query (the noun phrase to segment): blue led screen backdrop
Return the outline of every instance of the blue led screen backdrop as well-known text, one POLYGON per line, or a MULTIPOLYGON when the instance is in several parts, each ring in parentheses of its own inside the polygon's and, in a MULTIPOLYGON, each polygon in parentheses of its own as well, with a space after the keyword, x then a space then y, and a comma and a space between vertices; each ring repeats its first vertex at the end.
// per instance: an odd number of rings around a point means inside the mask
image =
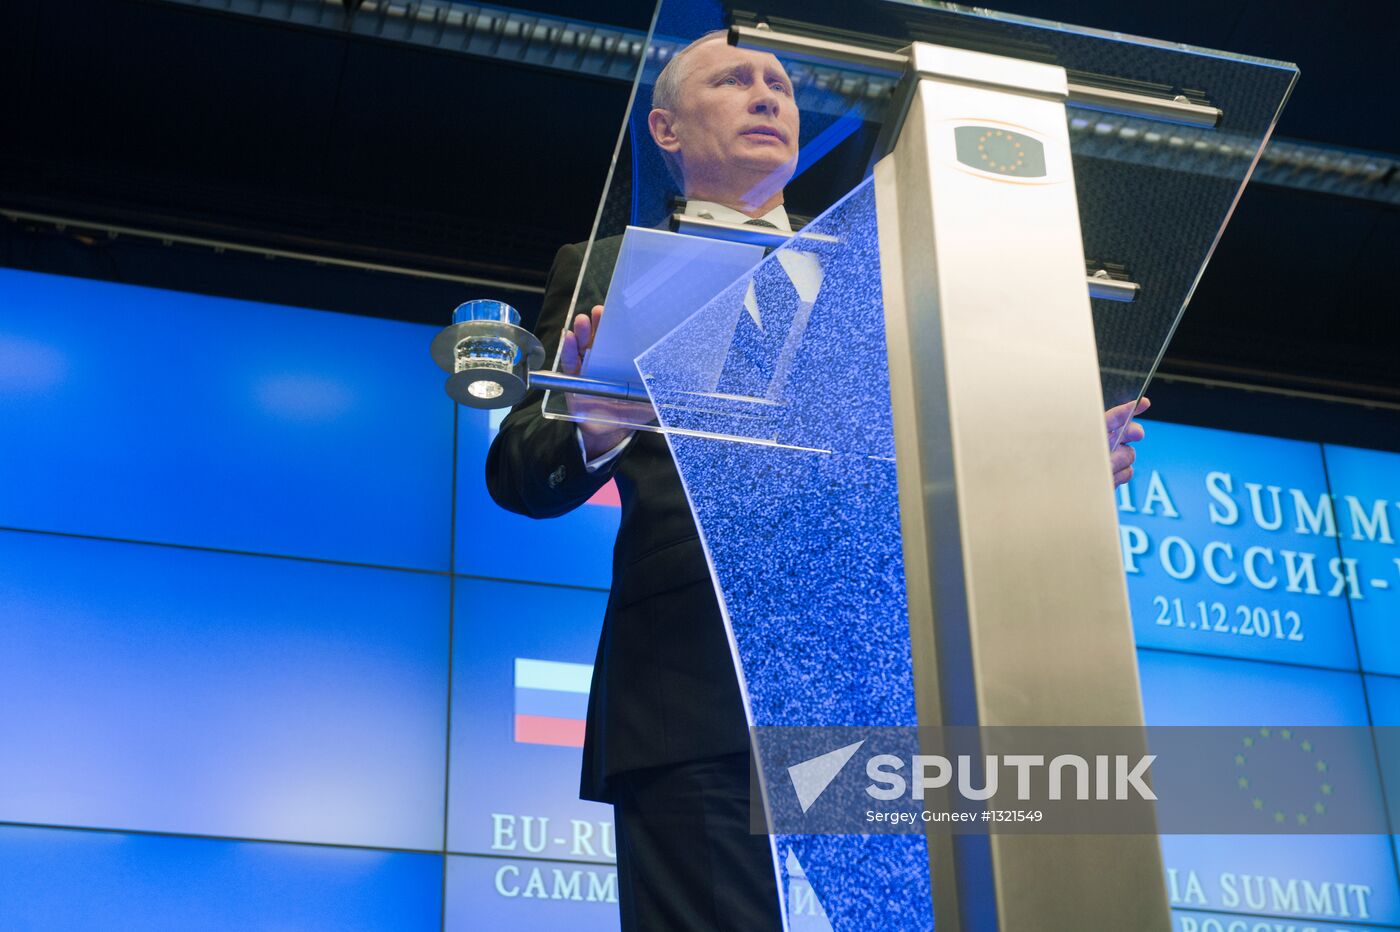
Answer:
POLYGON ((16 527, 446 571, 450 549, 452 404, 442 392, 439 371, 422 363, 432 327, 0 269, 0 436, 27 455, 0 457, 0 488, 26 490, 24 495, 0 495, 0 526, 16 527))
POLYGON ((110 932, 115 929, 139 929, 143 932, 245 932, 256 929, 294 929, 298 932, 431 932, 440 929, 443 874, 441 856, 403 852, 6 826, 0 824, 0 927, 16 932, 110 932))
POLYGON ((1314 444, 1152 422, 1133 479, 1118 491, 1120 534, 1137 645, 1233 657, 1351 669, 1358 667, 1346 592, 1346 571, 1340 562, 1335 535, 1327 536, 1328 485, 1319 448, 1314 444))
POLYGON ((1400 676, 1400 639, 1395 631, 1400 619, 1400 549, 1395 536, 1400 530, 1400 458, 1398 454, 1328 445, 1324 448, 1327 469, 1335 497, 1335 527, 1339 556, 1344 566, 1362 669, 1400 676))
POLYGON ((0 618, 5 634, 0 663, 0 742, 7 764, 0 768, 0 820, 419 849, 440 845, 446 726, 448 581, 431 575, 58 536, 0 531, 0 618))
POLYGON ((612 547, 620 519, 620 502, 615 484, 609 481, 592 499, 572 512, 543 522, 505 511, 491 502, 483 481, 487 451, 506 412, 460 409, 458 415, 457 488, 455 572, 484 577, 565 584, 607 589, 611 580, 612 547))
MULTIPOLYGON (((1369 782, 1378 782, 1374 759, 1342 761, 1328 756, 1325 738, 1308 750, 1308 726, 1367 725, 1367 708, 1359 674, 1140 649, 1139 658, 1147 724, 1240 726, 1240 774, 1254 783, 1239 790, 1239 805, 1269 824, 1280 815, 1290 824, 1302 813, 1311 818, 1324 819, 1329 772, 1316 770, 1317 793, 1305 799, 1279 799, 1269 795, 1267 775, 1250 769, 1250 758, 1267 752, 1269 761, 1289 761, 1302 768, 1367 767, 1369 782), (1290 748, 1282 753, 1267 745, 1290 748)), ((1353 920, 1400 926, 1400 892, 1385 835, 1288 835, 1260 834, 1243 836, 1163 835, 1162 844, 1171 905, 1218 911, 1292 916, 1331 922, 1353 920)))
MULTIPOLYGON (((579 716, 586 689, 545 710, 514 684, 517 659, 588 670, 601 621, 618 509, 613 487, 564 521, 532 522, 497 509, 481 486, 485 452, 500 417, 465 411, 461 428, 427 352, 435 327, 0 270, 0 426, 23 456, 0 459, 0 488, 25 490, 1 500, 0 560, 0 821, 73 828, 10 828, 0 855, 0 928, 95 928, 143 922, 150 928, 438 929, 442 920, 447 822, 454 529, 460 573, 576 584, 571 588, 455 580, 458 606, 495 587, 512 591, 510 610, 488 615, 489 599, 462 612, 455 644, 461 671, 452 688, 458 738, 496 721, 486 708, 496 695, 471 668, 494 639, 505 659, 500 728, 462 759, 502 760, 513 748, 549 760, 456 798, 462 822, 480 813, 479 853, 513 837, 533 845, 532 815, 551 813, 570 833, 564 856, 593 849, 591 870, 607 878, 612 857, 610 809, 577 800, 579 748, 517 743, 513 731, 518 706, 579 716), (300 842, 295 845, 209 840, 202 835, 300 842), (558 572, 565 551, 577 554, 575 576, 558 572), (454 479, 464 492, 452 512, 454 479)), ((616 928, 615 904, 601 903, 596 928, 616 928)), ((474 855, 486 877, 511 861, 474 855)), ((515 901, 537 899, 526 876, 515 901)))
POLYGON ((449 855, 446 879, 446 916, 448 929, 567 930, 571 932, 610 932, 619 928, 617 909, 617 873, 612 866, 528 859, 508 860, 449 855))
POLYGON ((591 673, 606 597, 603 592, 464 579, 456 585, 456 637, 453 666, 454 709, 467 712, 454 715, 448 845, 451 852, 612 862, 616 857, 611 807, 577 799, 583 725, 591 673))
MULTIPOLYGON (((486 449, 502 415, 453 410, 426 349, 437 328, 0 269, 0 427, 14 455, 1 458, 0 548, 0 823, 0 928, 185 928, 412 929, 447 928, 616 929, 611 812, 577 799, 580 717, 605 602, 618 509, 613 488, 561 520, 534 522, 498 510, 481 485, 486 449)), ((1400 723, 1399 583, 1400 458, 1388 454, 1150 422, 1133 483, 1118 495, 1149 723, 1400 723)), ((1177 928, 1197 932, 1256 916, 1332 929, 1400 927, 1391 839, 1313 836, 1301 847, 1242 839, 1164 839, 1177 928)), ((808 885, 786 890, 794 928, 824 928, 825 918, 808 885)))

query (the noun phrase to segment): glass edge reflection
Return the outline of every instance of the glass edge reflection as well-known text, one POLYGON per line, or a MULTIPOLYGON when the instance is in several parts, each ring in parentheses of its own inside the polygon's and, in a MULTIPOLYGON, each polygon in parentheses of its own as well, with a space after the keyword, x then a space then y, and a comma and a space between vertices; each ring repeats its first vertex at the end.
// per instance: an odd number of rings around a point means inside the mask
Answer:
POLYGON ((936 0, 887 0, 890 4, 919 9, 932 10, 965 17, 1022 25, 1027 27, 1108 40, 1171 52, 1208 57, 1240 63, 1297 71, 1297 64, 1278 60, 1229 52, 1183 43, 1173 42, 1130 34, 1009 13, 961 4, 940 2, 936 0))
MULTIPOLYGON (((577 303, 612 187, 618 159, 621 155, 637 94, 645 74, 645 64, 648 55, 654 45, 656 27, 664 0, 656 0, 637 62, 608 169, 601 191, 597 209, 589 233, 578 276, 573 286, 565 319, 564 330, 568 330, 570 313, 577 303)), ((546 390, 541 401, 541 413, 547 419, 574 419, 561 417, 556 413, 551 415, 551 405, 554 391, 546 390)), ((563 348, 563 340, 561 335, 550 367, 557 371, 563 348)))
MULTIPOLYGON (((1280 116, 1290 97, 1299 75, 1295 68, 1289 81, 1289 85, 1278 104, 1267 128, 1260 139, 1249 165, 1240 182, 1201 264, 1141 385, 1135 394, 1135 400, 1140 401, 1155 376, 1190 303, 1249 182, 1274 132, 1280 116)), ((1125 422, 1111 445, 1116 448, 1134 418, 1130 417, 1125 422)))

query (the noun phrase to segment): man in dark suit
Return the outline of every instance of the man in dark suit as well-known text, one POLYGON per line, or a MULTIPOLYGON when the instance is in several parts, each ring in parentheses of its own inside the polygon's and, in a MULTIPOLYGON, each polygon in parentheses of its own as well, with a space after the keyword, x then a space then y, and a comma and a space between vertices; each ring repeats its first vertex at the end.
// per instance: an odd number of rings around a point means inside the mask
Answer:
MULTIPOLYGON (((622 503, 621 523, 614 550, 613 581, 594 670, 586 731, 581 796, 614 803, 623 930, 775 930, 782 927, 770 839, 748 833, 748 733, 729 645, 696 527, 664 437, 601 423, 578 423, 544 418, 541 392, 531 392, 505 419, 487 459, 487 484, 494 501, 512 511, 541 519, 563 514, 583 503, 610 479, 616 480, 622 503)), ((799 120, 788 75, 773 55, 731 47, 719 31, 702 37, 672 58, 656 82, 649 121, 652 137, 685 192, 687 212, 733 222, 757 222, 787 230, 782 191, 797 163, 799 120)), ((569 301, 583 263, 583 244, 562 247, 550 272, 537 331, 551 358, 563 338, 559 369, 576 374, 599 326, 618 243, 597 242, 574 305, 569 301)), ((611 402, 570 397, 573 410, 617 415, 627 424, 646 414, 611 402)), ((1130 476, 1132 451, 1126 444, 1113 455, 1117 483, 1130 476)))
MULTIPOLYGON (((748 832, 748 733, 729 645, 697 531, 665 439, 659 434, 543 418, 539 392, 529 395, 505 418, 487 461, 487 484, 494 499, 507 509, 537 518, 562 514, 582 503, 610 479, 616 480, 622 503, 621 523, 614 551, 613 582, 595 666, 585 743, 581 796, 614 803, 618 846, 619 896, 624 930, 780 929, 781 925, 770 841, 748 832)), ((773 56, 731 47, 715 32, 675 55, 657 82, 650 123, 654 139, 684 186, 690 212, 741 221, 756 217, 786 230, 781 191, 797 163, 798 117, 787 74, 773 56)), ((598 325, 617 247, 616 241, 595 244, 559 366, 576 373, 598 325)), ((559 343, 583 261, 583 245, 563 246, 551 270, 536 331, 551 355, 559 343)), ((575 409, 612 410, 614 403, 573 399, 575 409)))

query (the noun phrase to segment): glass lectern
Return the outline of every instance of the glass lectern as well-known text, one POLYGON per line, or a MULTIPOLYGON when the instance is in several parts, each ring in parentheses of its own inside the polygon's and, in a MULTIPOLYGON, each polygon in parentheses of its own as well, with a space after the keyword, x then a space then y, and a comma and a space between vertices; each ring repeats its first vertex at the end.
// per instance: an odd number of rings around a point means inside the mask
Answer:
MULTIPOLYGON (((546 415, 666 433, 706 548, 752 726, 1142 725, 1142 714, 1109 476, 1104 410, 1142 395, 1298 75, 1294 66, 941 3, 663 0, 657 10, 575 295, 578 311, 605 304, 596 342, 577 377, 610 386, 614 404, 581 404, 566 390, 546 393, 546 415), (676 92, 657 83, 663 69, 686 45, 714 30, 729 31, 715 40, 775 55, 782 72, 689 75, 709 89, 763 80, 778 103, 757 108, 743 144, 748 186, 720 210, 651 113, 676 92), (753 167, 790 141, 794 158, 764 176, 753 167), (773 108, 793 108, 801 123, 775 119, 773 108)), ((772 844, 780 891, 809 883, 819 909, 787 909, 791 928, 929 929, 1039 930, 1170 928, 1156 837, 1152 836, 776 835, 772 844)), ((760 767, 767 793, 785 776, 760 767)))

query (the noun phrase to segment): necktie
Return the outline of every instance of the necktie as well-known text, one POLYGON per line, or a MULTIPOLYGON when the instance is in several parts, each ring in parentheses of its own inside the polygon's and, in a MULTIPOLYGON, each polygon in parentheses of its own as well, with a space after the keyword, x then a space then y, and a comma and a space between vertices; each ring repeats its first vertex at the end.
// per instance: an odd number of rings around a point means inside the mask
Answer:
MULTIPOLYGON (((754 218, 744 221, 743 225, 747 225, 761 227, 776 230, 781 230, 776 224, 760 218, 754 218)), ((763 249, 765 258, 773 252, 774 247, 770 246, 763 249)))
MULTIPOLYGON (((780 389, 782 380, 777 378, 787 367, 784 350, 791 339, 801 335, 792 332, 794 324, 805 326, 805 306, 780 262, 773 260, 762 263, 754 270, 750 287, 761 313, 761 326, 747 313, 740 313, 726 359, 716 389, 719 393, 764 398, 780 389)), ((774 224, 760 219, 750 219, 744 224, 778 229, 774 224)))

